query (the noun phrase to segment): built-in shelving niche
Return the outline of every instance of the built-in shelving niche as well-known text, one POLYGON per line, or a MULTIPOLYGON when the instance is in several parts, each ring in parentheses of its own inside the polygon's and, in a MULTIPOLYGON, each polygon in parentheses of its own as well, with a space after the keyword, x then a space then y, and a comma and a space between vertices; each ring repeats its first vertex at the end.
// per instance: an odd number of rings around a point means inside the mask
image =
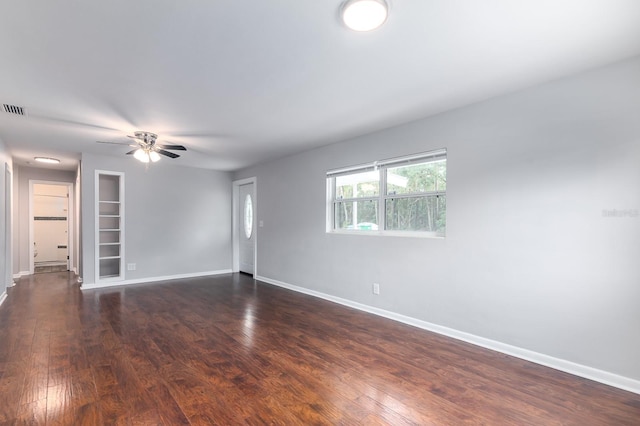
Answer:
POLYGON ((96 264, 95 268, 96 282, 124 280, 124 172, 96 171, 96 250, 96 264))

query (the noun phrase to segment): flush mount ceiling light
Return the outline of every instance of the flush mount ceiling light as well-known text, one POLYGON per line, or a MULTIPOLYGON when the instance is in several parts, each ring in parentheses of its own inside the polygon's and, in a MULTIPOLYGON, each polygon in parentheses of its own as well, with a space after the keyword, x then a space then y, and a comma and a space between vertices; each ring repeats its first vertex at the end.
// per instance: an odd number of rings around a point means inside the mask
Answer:
POLYGON ((38 162, 50 164, 59 164, 60 162, 60 160, 55 158, 45 157, 34 157, 34 160, 38 162))
POLYGON ((342 17, 343 21, 347 27, 355 31, 370 31, 378 28, 386 21, 388 14, 388 6, 385 0, 348 0, 343 4, 342 11, 342 17))

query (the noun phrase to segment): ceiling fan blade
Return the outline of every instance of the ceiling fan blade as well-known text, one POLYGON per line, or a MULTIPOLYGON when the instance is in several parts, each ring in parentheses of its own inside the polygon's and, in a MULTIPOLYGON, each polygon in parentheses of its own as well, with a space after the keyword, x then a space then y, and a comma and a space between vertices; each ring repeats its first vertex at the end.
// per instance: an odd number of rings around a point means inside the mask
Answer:
POLYGON ((120 142, 102 141, 96 141, 97 143, 106 144, 123 145, 130 146, 130 143, 128 142, 120 142))
POLYGON ((187 150, 186 147, 182 146, 183 145, 169 144, 157 144, 155 145, 162 149, 177 150, 185 151, 187 150))
POLYGON ((157 149, 156 152, 158 152, 158 153, 166 156, 172 158, 176 158, 180 157, 180 155, 161 149, 157 149))
POLYGON ((226 138, 230 137, 226 134, 220 133, 213 133, 202 131, 193 131, 195 132, 175 133, 171 133, 166 137, 173 138, 204 138, 208 139, 217 138, 226 138))
POLYGON ((60 125, 69 125, 78 126, 102 130, 117 131, 121 131, 121 129, 112 128, 92 123, 82 121, 79 119, 68 118, 51 116, 32 111, 29 115, 30 118, 36 119, 60 125))
POLYGON ((131 155, 135 153, 139 148, 137 148, 135 149, 130 151, 125 154, 127 155, 131 155))

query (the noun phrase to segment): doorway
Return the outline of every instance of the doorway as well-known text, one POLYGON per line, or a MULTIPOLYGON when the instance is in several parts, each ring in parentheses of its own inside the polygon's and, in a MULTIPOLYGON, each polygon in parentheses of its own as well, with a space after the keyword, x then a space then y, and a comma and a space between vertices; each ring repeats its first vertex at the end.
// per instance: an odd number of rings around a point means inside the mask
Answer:
POLYGON ((30 273, 54 272, 67 271, 71 269, 71 249, 72 215, 70 211, 72 191, 72 184, 68 183, 30 181, 30 216, 31 220, 30 247, 31 255, 30 273))
POLYGON ((256 224, 256 178, 250 178, 233 182, 233 272, 243 272, 255 277, 257 255, 256 245, 257 239, 256 224))

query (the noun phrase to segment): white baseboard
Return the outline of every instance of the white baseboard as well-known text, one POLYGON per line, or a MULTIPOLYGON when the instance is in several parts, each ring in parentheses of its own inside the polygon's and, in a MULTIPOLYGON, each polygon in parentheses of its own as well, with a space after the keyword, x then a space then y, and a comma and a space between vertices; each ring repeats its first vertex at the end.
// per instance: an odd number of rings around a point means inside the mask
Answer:
POLYGON ((383 317, 423 329, 492 350, 581 377, 638 394, 640 394, 640 381, 572 362, 511 345, 417 319, 367 305, 279 281, 261 276, 255 276, 255 279, 294 291, 317 297, 333 302, 383 317))
POLYGON ((89 290, 103 288, 122 286, 137 284, 180 279, 194 278, 215 275, 227 274, 232 273, 231 269, 225 269, 223 270, 209 271, 193 273, 181 274, 166 276, 152 277, 128 280, 102 282, 102 283, 84 284, 80 285, 82 290, 89 290))
POLYGON ((31 274, 30 271, 21 271, 13 275, 13 276, 14 279, 18 279, 22 277, 23 276, 29 275, 31 274))
POLYGON ((7 292, 5 291, 1 294, 0 295, 0 307, 6 299, 7 297, 7 292))

